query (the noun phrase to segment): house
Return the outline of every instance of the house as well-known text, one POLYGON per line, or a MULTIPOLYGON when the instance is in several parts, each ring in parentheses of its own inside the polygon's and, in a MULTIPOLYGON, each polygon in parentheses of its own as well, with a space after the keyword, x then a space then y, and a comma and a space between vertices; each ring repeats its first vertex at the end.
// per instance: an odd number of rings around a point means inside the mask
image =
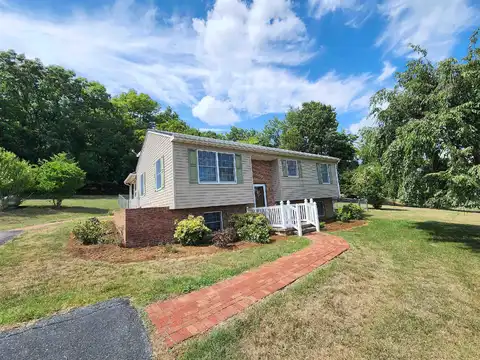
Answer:
POLYGON ((307 199, 314 199, 317 205, 319 217, 328 218, 333 216, 333 199, 340 196, 337 167, 338 158, 228 141, 148 129, 138 160, 136 171, 128 175, 124 183, 129 186, 129 196, 120 197, 120 204, 123 209, 115 214, 115 222, 123 237, 125 246, 134 247, 166 243, 172 241, 175 221, 186 217, 190 214, 204 216, 206 225, 213 230, 221 229, 226 226, 229 216, 234 213, 243 213, 249 208, 261 208, 273 206, 283 201, 294 203, 303 202, 307 199))

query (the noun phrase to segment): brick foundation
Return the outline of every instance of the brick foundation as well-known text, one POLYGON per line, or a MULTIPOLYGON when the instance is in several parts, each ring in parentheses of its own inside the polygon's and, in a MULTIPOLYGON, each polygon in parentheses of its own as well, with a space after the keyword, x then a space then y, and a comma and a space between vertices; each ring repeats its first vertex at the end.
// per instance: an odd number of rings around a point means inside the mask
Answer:
POLYGON ((268 206, 274 206, 275 202, 273 189, 272 174, 272 161, 252 160, 252 164, 253 182, 255 184, 265 184, 266 186, 267 198, 267 202, 268 206))
MULTIPOLYGON (((206 212, 218 211, 222 211, 223 223, 225 229, 230 215, 237 213, 244 213, 251 204, 246 204, 242 205, 238 205, 215 207, 195 208, 189 209, 171 210, 165 207, 140 208, 134 209, 124 209, 124 220, 123 245, 127 247, 143 247, 171 243, 173 242, 173 236, 175 228, 175 220, 181 220, 186 218, 190 215, 202 215, 206 212)), ((121 217, 119 214, 118 219, 120 223, 115 222, 118 230, 122 226, 121 217)))

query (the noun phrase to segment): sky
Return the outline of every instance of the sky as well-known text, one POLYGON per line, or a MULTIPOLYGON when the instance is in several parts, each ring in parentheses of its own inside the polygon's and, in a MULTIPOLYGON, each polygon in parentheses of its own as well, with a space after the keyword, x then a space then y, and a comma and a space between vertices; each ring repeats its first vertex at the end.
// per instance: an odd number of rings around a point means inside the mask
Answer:
POLYGON ((413 43, 428 49, 430 60, 438 61, 450 56, 461 57, 465 55, 471 33, 480 23, 480 0, 260 0, 33 0, 0 0, 0 51, 10 49, 40 59, 46 64, 57 64, 73 70, 79 75, 104 84, 110 93, 115 94, 132 89, 149 94, 164 107, 170 106, 192 126, 200 129, 227 130, 232 126, 261 129, 266 121, 274 116, 282 118, 287 110, 308 101, 318 101, 335 107, 341 129, 356 134, 361 127, 372 125, 373 119, 368 117, 369 99, 377 90, 394 86, 394 72, 403 70, 407 61, 413 56, 407 44, 413 43))

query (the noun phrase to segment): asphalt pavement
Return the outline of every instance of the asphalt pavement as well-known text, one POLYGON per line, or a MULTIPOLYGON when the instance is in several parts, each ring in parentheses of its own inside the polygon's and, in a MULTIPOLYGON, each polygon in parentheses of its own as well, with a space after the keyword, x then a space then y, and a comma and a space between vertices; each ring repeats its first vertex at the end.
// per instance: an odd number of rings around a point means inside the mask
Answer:
POLYGON ((0 359, 31 360, 63 360, 67 359, 82 360, 104 359, 127 360, 151 360, 152 352, 147 333, 145 328, 136 309, 132 307, 127 299, 114 299, 93 305, 73 310, 67 313, 57 315, 38 321, 32 325, 3 332, 0 332, 0 359))
POLYGON ((11 230, 9 231, 0 231, 0 245, 2 245, 19 235, 24 231, 20 230, 11 230))

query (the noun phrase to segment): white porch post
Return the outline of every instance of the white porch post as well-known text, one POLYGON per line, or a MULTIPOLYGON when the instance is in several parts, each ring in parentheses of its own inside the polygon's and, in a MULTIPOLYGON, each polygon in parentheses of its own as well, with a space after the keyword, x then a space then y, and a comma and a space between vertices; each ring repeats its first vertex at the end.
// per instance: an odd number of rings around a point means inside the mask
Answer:
POLYGON ((281 201, 280 202, 280 208, 281 218, 282 228, 285 229, 286 229, 285 213, 285 209, 283 200, 281 201))
POLYGON ((316 231, 319 232, 320 230, 319 220, 318 211, 317 203, 312 200, 314 199, 310 199, 310 203, 314 206, 312 206, 313 208, 315 223, 316 231))
POLYGON ((298 235, 301 236, 303 235, 303 231, 302 226, 300 212, 299 207, 295 205, 296 211, 296 217, 297 227, 298 235))
POLYGON ((129 184, 129 192, 128 205, 127 203, 128 208, 130 208, 130 204, 132 199, 132 184, 129 184))

